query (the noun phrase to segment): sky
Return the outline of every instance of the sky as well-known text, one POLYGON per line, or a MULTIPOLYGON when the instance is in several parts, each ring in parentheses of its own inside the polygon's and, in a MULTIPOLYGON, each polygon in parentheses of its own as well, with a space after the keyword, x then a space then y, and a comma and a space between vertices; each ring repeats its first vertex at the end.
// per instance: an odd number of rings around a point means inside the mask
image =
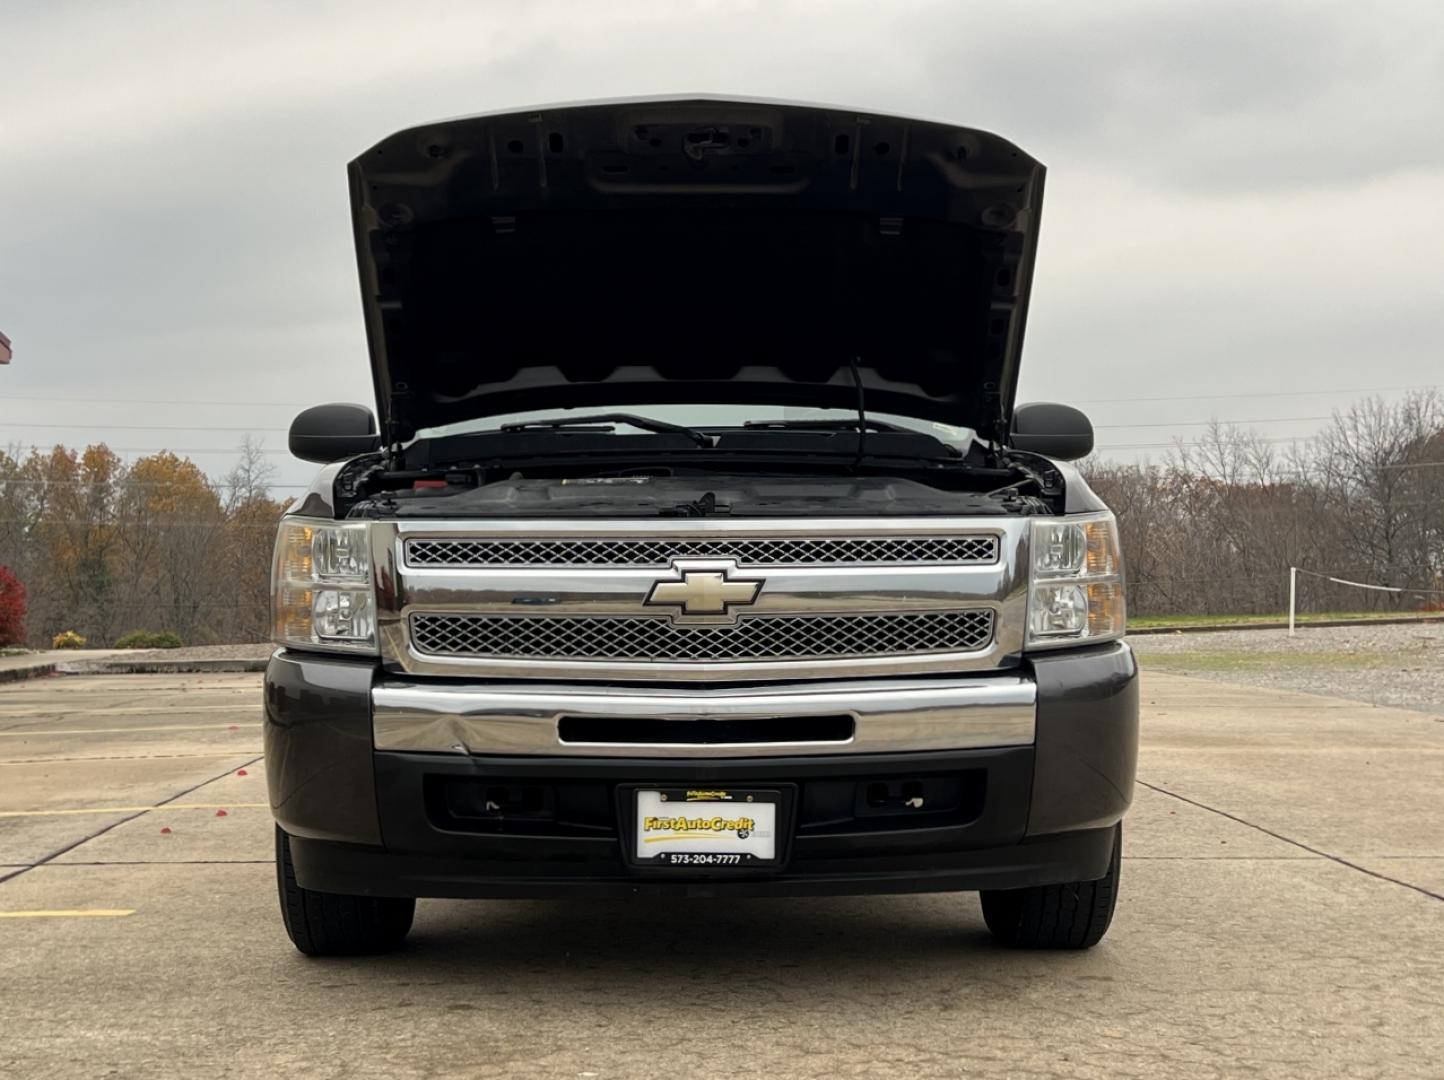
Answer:
POLYGON ((991 129, 1020 145, 1050 170, 1019 399, 1069 401, 1090 413, 1106 456, 1159 459, 1173 439, 1195 436, 1211 418, 1250 424, 1275 440, 1309 435, 1332 410, 1372 391, 1388 399, 1444 379, 1444 4, 1308 2, 877 3, 393 2, 191 3, 0 0, 0 329, 13 340, 15 361, 0 369, 0 445, 106 442, 131 456, 165 447, 185 453, 213 475, 228 469, 246 432, 264 441, 282 484, 304 484, 314 468, 285 455, 285 429, 296 410, 321 401, 371 399, 348 210, 345 163, 392 131, 447 116, 601 97, 704 93, 817 101, 991 129))

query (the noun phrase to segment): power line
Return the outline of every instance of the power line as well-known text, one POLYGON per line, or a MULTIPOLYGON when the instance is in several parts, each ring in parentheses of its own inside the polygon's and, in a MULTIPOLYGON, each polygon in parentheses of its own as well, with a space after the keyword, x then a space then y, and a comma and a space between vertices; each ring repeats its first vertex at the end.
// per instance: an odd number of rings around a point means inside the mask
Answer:
MULTIPOLYGON (((239 447, 215 448, 193 448, 169 446, 143 448, 131 447, 106 447, 117 454, 153 454, 167 452, 178 454, 220 454, 234 456, 241 452, 239 447)), ((1149 442, 1095 445, 1095 452, 1128 450, 1171 449, 1181 446, 1188 448, 1195 447, 1197 443, 1181 443, 1175 440, 1167 442, 1149 442)), ((1252 442, 1270 445, 1279 445, 1305 441, 1307 436, 1256 438, 1252 442)), ((1389 469, 1437 467, 1444 462, 1425 462, 1423 463, 1380 466, 1389 469)), ((289 455, 289 449, 254 447, 255 452, 272 455, 289 455)), ((33 444, 28 449, 41 449, 33 444)))
POLYGON ((252 426, 231 427, 202 424, 194 425, 166 425, 120 424, 103 421, 87 423, 65 423, 0 421, 0 426, 26 428, 51 428, 103 430, 204 431, 217 431, 250 433, 259 432, 286 432, 288 428, 264 428, 252 426))
POLYGON ((117 404, 174 405, 203 405, 226 406, 269 407, 308 408, 316 402, 246 401, 192 399, 151 399, 54 396, 35 396, 11 395, 4 400, 13 401, 45 401, 79 403, 117 404))
MULTIPOLYGON (((150 454, 165 452, 180 454, 221 454, 234 455, 240 452, 240 447, 210 448, 192 448, 172 446, 142 448, 132 447, 107 447, 115 453, 127 453, 150 454)), ((1163 443, 1144 443, 1104 445, 1096 446, 1094 450, 1170 448, 1176 445, 1175 441, 1163 443)), ((289 455, 289 449, 258 447, 252 448, 259 453, 289 455)), ((1302 436, 1257 440, 1270 443, 1293 442, 1302 436)), ((40 449, 32 444, 31 449, 40 449)))
POLYGON ((222 515, 212 522, 181 522, 159 521, 151 517, 114 516, 102 521, 90 521, 74 519, 62 521, 46 521, 32 522, 25 519, 0 519, 0 525, 30 525, 60 531, 79 529, 103 529, 132 524, 142 524, 147 532, 169 529, 213 529, 220 530, 237 529, 275 531, 277 523, 251 523, 239 522, 224 516, 224 512, 218 508, 217 512, 222 515))
MULTIPOLYGON (((1176 440, 1169 442, 1135 443, 1102 445, 1095 446, 1095 451, 1116 450, 1151 449, 1168 449, 1176 447, 1180 444, 1176 440)), ((1281 444, 1302 441, 1306 436, 1289 436, 1283 437, 1255 439, 1254 442, 1269 444, 1281 444)), ((1182 444, 1190 447, 1198 444, 1192 443, 1182 444)))
MULTIPOLYGON (((8 479, 0 476, 0 489, 9 486, 25 486, 46 487, 50 486, 101 487, 108 488, 112 486, 112 480, 44 480, 8 479)), ((278 488, 291 489, 310 489, 310 484, 281 484, 266 482, 233 482, 206 478, 207 487, 216 488, 252 488, 259 490, 278 488)), ((124 488, 143 487, 176 488, 180 486, 172 482, 160 481, 139 481, 126 478, 120 482, 124 488)))
POLYGON ((1415 386, 1276 391, 1272 392, 1253 391, 1234 393, 1124 398, 1090 399, 1074 400, 1073 404, 1122 404, 1176 401, 1243 399, 1274 397, 1312 396, 1393 392, 1403 392, 1440 389, 1439 383, 1415 386))
MULTIPOLYGON (((269 432, 275 433, 286 432, 287 427, 220 427, 210 424, 110 423, 47 423, 40 420, 6 420, 5 427, 79 427, 86 430, 103 430, 107 432, 269 432)), ((1297 423, 1333 420, 1333 416, 1258 416, 1223 420, 1216 416, 1206 420, 1180 420, 1168 423, 1094 423, 1095 430, 1124 429, 1131 427, 1206 427, 1212 424, 1297 423)))
MULTIPOLYGON (((1219 400, 1241 400, 1258 398, 1376 393, 1440 389, 1440 383, 1409 386, 1273 391, 1245 391, 1230 393, 1125 398, 1075 399, 1074 404, 1126 404, 1168 401, 1219 400)), ((47 401, 110 404, 189 405, 307 408, 316 402, 256 401, 243 401, 204 399, 153 399, 97 397, 10 395, 5 400, 17 401, 47 401)))
MULTIPOLYGON (((214 448, 191 448, 168 446, 144 448, 126 447, 106 447, 113 452, 119 454, 125 453, 152 454, 168 452, 174 454, 217 454, 236 455, 241 452, 240 447, 214 448)), ((289 455, 289 449, 254 447, 255 451, 260 453, 289 455)), ((32 444, 31 449, 41 449, 32 444)))
MULTIPOLYGON (((162 604, 146 600, 138 601, 107 601, 105 605, 105 611, 127 610, 136 608, 153 609, 166 609, 195 610, 204 606, 200 602, 181 602, 166 604, 162 604)), ((72 607, 86 606, 84 601, 70 601, 62 599, 57 605, 57 611, 67 611, 72 607)))
POLYGON ((1229 425, 1324 421, 1331 420, 1333 416, 1306 416, 1302 417, 1268 417, 1248 419, 1211 419, 1202 421, 1154 422, 1135 424, 1103 424, 1093 425, 1095 430, 1112 429, 1163 428, 1209 426, 1214 424, 1229 425))

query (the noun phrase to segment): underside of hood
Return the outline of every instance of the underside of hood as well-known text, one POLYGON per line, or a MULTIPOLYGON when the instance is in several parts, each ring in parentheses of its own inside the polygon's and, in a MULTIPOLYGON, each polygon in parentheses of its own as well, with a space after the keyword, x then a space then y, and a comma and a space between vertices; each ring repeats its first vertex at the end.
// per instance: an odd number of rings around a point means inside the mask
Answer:
POLYGON ((581 104, 446 121, 397 133, 350 164, 354 226, 377 399, 387 442, 405 441, 419 429, 518 411, 674 403, 760 404, 856 408, 861 390, 868 410, 967 426, 993 437, 1007 421, 1015 392, 1045 169, 1009 142, 981 131, 842 109, 770 102, 688 99, 581 104))

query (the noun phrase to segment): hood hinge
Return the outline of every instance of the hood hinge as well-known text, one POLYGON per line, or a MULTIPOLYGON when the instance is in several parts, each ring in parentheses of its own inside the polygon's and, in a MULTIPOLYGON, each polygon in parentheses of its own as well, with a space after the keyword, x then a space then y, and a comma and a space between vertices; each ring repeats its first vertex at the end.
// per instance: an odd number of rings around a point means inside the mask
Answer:
POLYGON ((405 426, 404 418, 409 397, 409 384, 403 381, 392 384, 384 436, 384 451, 389 467, 393 468, 400 467, 402 460, 402 439, 399 433, 405 426))
POLYGON ((1007 417, 1002 406, 1002 396, 996 383, 987 383, 984 387, 984 398, 988 405, 987 412, 994 417, 986 429, 979 433, 992 443, 994 456, 1000 455, 1005 451, 1010 430, 1007 417))

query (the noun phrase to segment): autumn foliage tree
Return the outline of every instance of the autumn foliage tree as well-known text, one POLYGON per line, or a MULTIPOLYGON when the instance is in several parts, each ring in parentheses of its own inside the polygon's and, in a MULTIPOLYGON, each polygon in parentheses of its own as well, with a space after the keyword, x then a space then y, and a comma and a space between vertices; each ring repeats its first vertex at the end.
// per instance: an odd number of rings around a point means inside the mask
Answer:
POLYGON ((0 647, 22 645, 25 639, 24 625, 26 614, 26 591, 19 579, 8 567, 0 566, 0 647))
POLYGON ((269 636, 266 587, 274 529, 282 507, 265 490, 269 469, 256 447, 242 448, 253 476, 238 499, 229 478, 213 482, 190 460, 165 451, 127 463, 103 444, 78 451, 62 447, 24 454, 0 452, 0 559, 29 585, 28 641, 41 645, 62 630, 76 630, 93 645, 109 645, 130 630, 173 631, 189 644, 264 640, 269 636))

